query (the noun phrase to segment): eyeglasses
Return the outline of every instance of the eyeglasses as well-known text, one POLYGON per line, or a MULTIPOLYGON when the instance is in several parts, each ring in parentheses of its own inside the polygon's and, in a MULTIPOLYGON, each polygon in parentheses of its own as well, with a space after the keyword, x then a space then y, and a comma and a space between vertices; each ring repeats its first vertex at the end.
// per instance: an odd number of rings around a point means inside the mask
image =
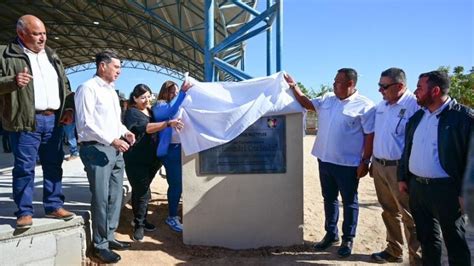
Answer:
POLYGON ((385 85, 380 83, 378 84, 379 88, 383 88, 381 89, 386 90, 391 86, 394 85, 399 84, 398 82, 396 83, 387 84, 385 85))

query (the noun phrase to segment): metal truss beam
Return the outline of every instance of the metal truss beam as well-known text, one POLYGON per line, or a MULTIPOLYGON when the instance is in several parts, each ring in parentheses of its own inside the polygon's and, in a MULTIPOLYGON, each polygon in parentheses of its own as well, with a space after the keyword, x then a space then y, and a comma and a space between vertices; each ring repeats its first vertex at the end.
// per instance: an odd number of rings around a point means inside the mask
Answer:
MULTIPOLYGON (((205 52, 204 77, 206 81, 211 81, 215 79, 227 80, 231 78, 238 80, 247 79, 253 77, 244 71, 245 67, 244 65, 245 47, 244 43, 249 39, 267 30, 267 74, 271 75, 271 43, 271 28, 276 17, 279 24, 276 29, 276 58, 276 66, 277 70, 281 70, 282 16, 282 4, 283 0, 267 0, 267 9, 261 12, 250 6, 241 0, 229 0, 224 2, 220 5, 216 5, 214 0, 205 0, 205 31, 206 29, 205 52), (214 25, 214 16, 216 7, 221 9, 225 9, 238 7, 242 9, 242 12, 247 12, 254 18, 247 22, 234 32, 221 41, 216 43, 213 33, 214 25), (236 47, 240 47, 240 54, 231 52, 236 47), (240 62, 240 69, 237 67, 240 62)), ((233 23, 234 18, 232 18, 225 24, 229 27, 234 25, 233 23)))

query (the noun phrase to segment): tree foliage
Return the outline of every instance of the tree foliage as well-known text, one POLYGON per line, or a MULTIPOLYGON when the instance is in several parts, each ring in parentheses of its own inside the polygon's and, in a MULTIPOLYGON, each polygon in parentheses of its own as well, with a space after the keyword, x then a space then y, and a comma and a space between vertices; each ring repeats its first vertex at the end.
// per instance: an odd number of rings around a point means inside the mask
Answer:
POLYGON ((319 91, 315 91, 311 88, 306 88, 301 82, 297 82, 297 84, 300 89, 307 97, 311 99, 322 96, 327 93, 333 91, 332 87, 331 87, 328 85, 320 85, 320 89, 319 91))
MULTIPOLYGON (((464 67, 460 66, 456 66, 458 67, 454 67, 452 74, 450 74, 450 90, 449 95, 460 103, 473 108, 474 106, 474 71, 468 74, 464 74, 464 67)), ((441 66, 438 70, 444 71, 449 74, 450 72, 450 67, 446 66, 441 66)))

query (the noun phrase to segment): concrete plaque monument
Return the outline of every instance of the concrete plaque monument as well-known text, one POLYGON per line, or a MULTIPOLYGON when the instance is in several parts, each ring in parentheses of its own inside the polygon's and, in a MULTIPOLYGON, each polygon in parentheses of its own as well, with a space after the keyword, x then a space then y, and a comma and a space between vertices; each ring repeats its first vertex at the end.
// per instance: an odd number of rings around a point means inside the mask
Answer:
POLYGON ((231 142, 197 154, 183 157, 183 221, 184 225, 183 238, 184 244, 218 246, 236 249, 258 248, 264 246, 287 246, 303 243, 303 120, 301 112, 279 116, 269 116, 261 118, 239 136, 231 142))

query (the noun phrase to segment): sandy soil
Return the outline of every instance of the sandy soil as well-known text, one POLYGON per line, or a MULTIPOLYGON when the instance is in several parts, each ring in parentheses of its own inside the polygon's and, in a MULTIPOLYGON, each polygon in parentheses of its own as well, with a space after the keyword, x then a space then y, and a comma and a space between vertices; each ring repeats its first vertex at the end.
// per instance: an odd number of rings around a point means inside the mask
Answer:
MULTIPOLYGON (((166 181, 158 176, 152 184, 152 199, 149 209, 148 220, 159 228, 154 232, 147 232, 143 243, 134 242, 131 250, 118 252, 122 257, 119 265, 173 265, 177 264, 230 265, 244 264, 259 265, 291 265, 302 264, 329 265, 361 265, 372 263, 369 256, 373 252, 378 252, 385 248, 385 229, 381 217, 381 209, 377 200, 372 178, 367 176, 361 180, 359 187, 360 212, 358 229, 353 251, 353 255, 345 259, 339 259, 336 254, 337 247, 333 247, 323 252, 316 252, 311 246, 323 237, 324 231, 323 201, 319 182, 316 159, 310 155, 310 150, 314 141, 314 136, 305 136, 304 143, 304 244, 290 247, 276 247, 237 251, 223 248, 183 245, 181 234, 171 231, 164 222, 167 212, 166 192, 167 186, 166 181)), ((130 224, 132 217, 131 207, 128 203, 122 211, 120 226, 117 232, 117 238, 126 241, 131 241, 132 228, 130 224)), ((403 260, 408 261, 407 254, 403 260)))

